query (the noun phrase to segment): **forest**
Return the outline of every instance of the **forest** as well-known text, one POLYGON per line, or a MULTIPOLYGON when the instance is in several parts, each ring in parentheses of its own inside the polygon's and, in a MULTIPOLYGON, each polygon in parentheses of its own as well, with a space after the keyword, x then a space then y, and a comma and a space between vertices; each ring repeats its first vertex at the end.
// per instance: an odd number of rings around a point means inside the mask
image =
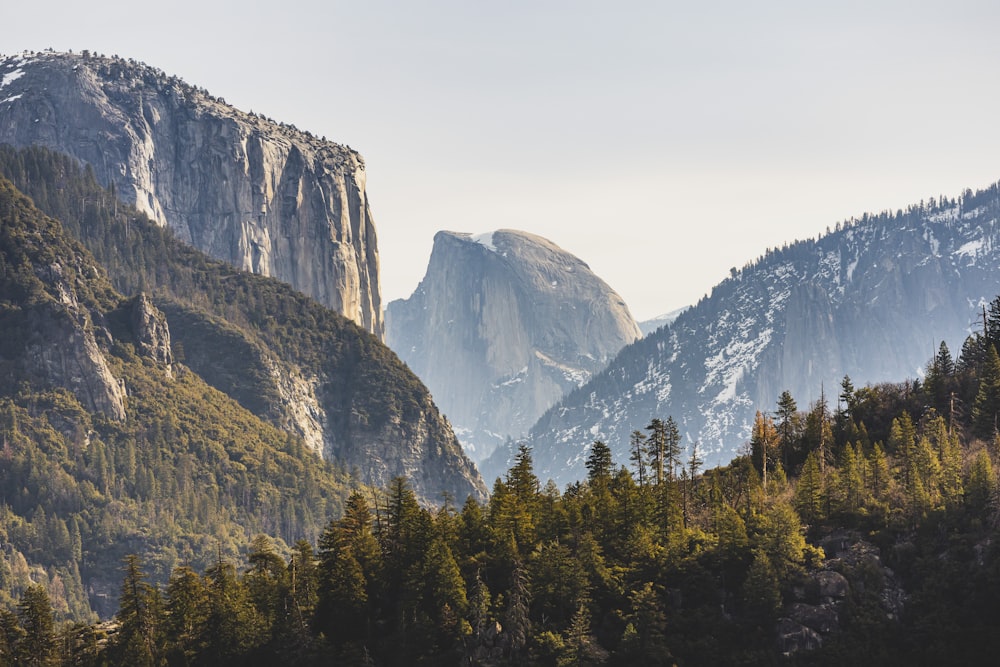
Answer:
POLYGON ((1000 646, 1000 571, 997 558, 996 464, 1000 405, 1000 297, 983 310, 983 331, 968 338, 956 360, 943 343, 922 380, 857 388, 845 377, 834 408, 824 397, 803 411, 785 391, 772 411, 759 414, 745 453, 724 467, 702 471, 696 455, 683 462, 673 418, 652 418, 646 431, 634 433, 630 465, 616 465, 600 440, 589 446, 588 478, 561 490, 535 476, 529 447, 521 446, 513 467, 495 481, 489 501, 421 505, 403 477, 381 491, 356 489, 314 544, 300 539, 284 557, 270 536, 254 536, 241 559, 219 556, 202 571, 181 563, 162 587, 149 583, 141 555, 127 555, 122 562, 119 610, 111 622, 56 624, 45 588, 31 585, 0 619, 0 659, 10 664, 124 665, 329 664, 536 665, 867 664, 987 664, 1000 646))
POLYGON ((389 352, 374 348, 363 334, 274 281, 245 276, 183 248, 169 234, 121 212, 114 197, 67 159, 35 150, 0 152, 0 166, 77 240, 1 181, 0 360, 0 665, 667 665, 991 664, 1000 646, 997 467, 1000 450, 1000 296, 974 315, 980 323, 955 356, 943 342, 920 380, 856 388, 845 376, 836 395, 801 408, 788 391, 760 409, 744 451, 726 466, 705 470, 695 448, 684 451, 674 417, 650 414, 648 427, 633 433, 630 460, 616 462, 601 441, 589 443, 585 478, 562 489, 535 474, 530 447, 520 446, 512 466, 494 482, 489 498, 421 498, 402 476, 380 490, 361 485, 354 473, 320 461, 274 423, 253 350, 267 342, 301 364, 337 365, 335 395, 362 387, 372 399, 361 407, 373 419, 418 411, 423 389, 389 352), (105 319, 108 363, 129 388, 128 418, 121 423, 86 411, 70 390, 35 385, 15 363, 30 333, 22 324, 56 298, 36 270, 62 257, 64 274, 79 300, 105 319), (140 354, 126 321, 136 293, 149 290, 164 297, 171 324, 190 331, 187 349, 176 345, 173 375, 140 354), (187 357, 220 359, 210 383, 185 365, 187 357), (87 252, 109 271, 89 276, 87 252))

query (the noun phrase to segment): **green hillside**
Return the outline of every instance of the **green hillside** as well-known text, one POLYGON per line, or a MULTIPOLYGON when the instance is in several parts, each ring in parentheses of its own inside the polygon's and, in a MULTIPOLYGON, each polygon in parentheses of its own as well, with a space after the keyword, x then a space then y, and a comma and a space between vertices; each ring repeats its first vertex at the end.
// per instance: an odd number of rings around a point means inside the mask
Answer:
POLYGON ((127 320, 134 302, 117 294, 92 256, 5 180, 0 180, 0 374, 0 499, 0 602, 11 604, 32 581, 46 584, 61 618, 91 619, 95 610, 107 615, 116 608, 120 558, 129 552, 146 554, 151 572, 161 580, 181 562, 205 565, 220 553, 235 558, 253 534, 264 531, 290 542, 302 538, 315 539, 330 517, 339 515, 349 484, 348 475, 305 450, 301 441, 267 423, 177 363, 171 369, 138 354, 127 320), (31 369, 25 359, 46 352, 38 342, 53 330, 52 323, 68 320, 76 327, 61 343, 70 348, 92 333, 111 372, 126 387, 126 417, 122 422, 85 409, 80 401, 87 396, 71 376, 64 387, 31 369))

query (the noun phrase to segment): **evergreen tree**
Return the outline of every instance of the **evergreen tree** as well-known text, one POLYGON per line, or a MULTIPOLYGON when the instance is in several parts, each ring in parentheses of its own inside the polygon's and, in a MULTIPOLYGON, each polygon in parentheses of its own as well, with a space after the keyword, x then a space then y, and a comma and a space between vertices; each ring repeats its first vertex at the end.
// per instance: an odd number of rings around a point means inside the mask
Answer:
POLYGON ((771 466, 771 459, 774 453, 774 449, 777 439, 777 432, 770 418, 757 410, 751 436, 751 454, 755 465, 761 472, 765 496, 767 492, 768 471, 771 466))
POLYGON ((980 367, 979 385, 972 411, 973 426, 976 434, 984 438, 993 438, 997 432, 1000 421, 1000 357, 995 346, 991 344, 986 351, 984 362, 980 367))
MULTIPOLYGON (((378 543, 372 531, 372 516, 364 496, 357 490, 349 496, 342 519, 331 521, 319 540, 318 589, 316 607, 316 628, 337 646, 351 641, 363 645, 367 642, 372 618, 369 592, 375 588, 375 581, 381 569, 382 558, 378 543)), ((397 497, 394 518, 389 519, 390 526, 383 541, 387 552, 395 554, 401 564, 405 559, 406 546, 402 542, 407 539, 399 520, 410 521, 407 516, 415 512, 415 500, 409 497, 405 483, 400 479, 395 486, 397 497)))
POLYGON ((778 445, 780 449, 782 464, 786 471, 790 471, 793 464, 797 458, 798 440, 800 435, 801 425, 796 403, 790 392, 786 390, 781 393, 777 404, 776 421, 775 425, 779 439, 778 445))
POLYGON ((55 628, 51 604, 45 588, 39 584, 32 584, 24 590, 18 606, 18 617, 23 633, 16 647, 16 660, 14 664, 29 667, 47 667, 54 664, 56 645, 55 628))
POLYGON ((967 505, 977 510, 981 511, 989 506, 993 499, 996 491, 996 481, 993 466, 989 454, 985 449, 981 449, 974 460, 967 480, 965 497, 967 505))
POLYGON ((650 433, 646 441, 647 445, 648 459, 650 465, 653 471, 655 483, 658 486, 663 483, 666 452, 666 426, 663 421, 658 418, 653 418, 650 423, 645 429, 650 433))
POLYGON ((824 482, 819 468, 817 452, 810 452, 803 466, 796 489, 794 498, 796 508, 805 520, 810 523, 820 520, 823 516, 823 509, 825 505, 824 482))
POLYGON ((778 577, 770 560, 763 550, 755 549, 754 556, 741 590, 742 605, 745 613, 745 617, 752 620, 758 628, 769 628, 781 605, 782 599, 778 577))
POLYGON ((588 471, 588 479, 592 485, 602 484, 607 485, 611 477, 613 466, 612 454, 610 449, 602 440, 595 440, 591 446, 589 455, 585 464, 588 471))
POLYGON ((678 425, 672 416, 669 416, 664 424, 664 459, 667 469, 668 477, 670 481, 674 481, 676 477, 676 472, 678 467, 681 463, 681 438, 678 425))
POLYGON ((504 655, 515 664, 519 664, 524 657, 531 633, 530 608, 531 602, 531 594, 527 573, 519 560, 515 560, 511 575, 511 582, 508 593, 506 606, 503 616, 503 641, 504 655))
POLYGON ((641 431, 635 430, 630 437, 630 459, 635 466, 639 484, 640 487, 645 486, 645 471, 647 451, 646 446, 646 437, 641 431))
POLYGON ((145 667, 160 664, 162 652, 160 635, 162 631, 161 602, 158 590, 147 582, 137 555, 131 554, 125 557, 124 575, 117 618, 119 626, 112 651, 119 663, 145 667))
POLYGON ((165 640, 169 648, 168 661, 175 665, 185 665, 194 664, 203 647, 208 618, 209 600, 207 589, 202 579, 190 566, 182 565, 174 570, 167 585, 165 608, 165 640))
POLYGON ((215 564, 206 571, 208 595, 208 612, 203 635, 199 643, 204 647, 200 655, 209 664, 224 664, 254 652, 269 637, 264 633, 262 620, 248 598, 247 592, 237 577, 235 567, 222 559, 220 555, 215 564))
POLYGON ((883 500, 887 497, 891 481, 891 475, 888 460, 880 443, 875 443, 871 456, 870 463, 871 474, 869 488, 871 495, 879 501, 883 500))

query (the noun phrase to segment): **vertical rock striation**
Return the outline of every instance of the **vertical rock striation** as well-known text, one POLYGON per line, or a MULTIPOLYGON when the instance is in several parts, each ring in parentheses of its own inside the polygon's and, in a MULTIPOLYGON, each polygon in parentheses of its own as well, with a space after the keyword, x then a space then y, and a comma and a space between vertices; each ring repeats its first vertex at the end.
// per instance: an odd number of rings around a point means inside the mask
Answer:
POLYGON ((582 261, 541 237, 513 230, 502 230, 476 237, 464 233, 438 232, 426 274, 412 297, 390 303, 387 312, 387 342, 430 388, 433 397, 477 458, 482 458, 507 437, 520 437, 549 406, 601 369, 621 348, 639 337, 639 330, 621 298, 582 261))
POLYGON ((17 146, 42 145, 90 164, 100 182, 115 189, 121 200, 134 205, 158 223, 170 226, 188 243, 235 266, 285 281, 382 338, 383 330, 376 234, 368 201, 364 160, 355 151, 253 114, 244 113, 205 92, 153 68, 124 59, 49 52, 0 59, 0 142, 17 146))

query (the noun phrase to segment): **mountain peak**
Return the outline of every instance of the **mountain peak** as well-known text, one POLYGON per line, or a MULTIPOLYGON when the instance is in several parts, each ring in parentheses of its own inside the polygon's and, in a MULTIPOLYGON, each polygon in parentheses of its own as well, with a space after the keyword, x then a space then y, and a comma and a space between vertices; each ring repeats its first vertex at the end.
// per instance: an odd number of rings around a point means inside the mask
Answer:
POLYGON ((519 437, 553 401, 597 372, 624 345, 637 339, 640 333, 623 300, 582 261, 541 236, 517 230, 503 229, 483 234, 448 231, 437 232, 426 275, 411 298, 390 303, 387 313, 387 341, 429 386, 435 399, 462 436, 464 445, 476 447, 475 456, 481 458, 507 437, 519 437))

